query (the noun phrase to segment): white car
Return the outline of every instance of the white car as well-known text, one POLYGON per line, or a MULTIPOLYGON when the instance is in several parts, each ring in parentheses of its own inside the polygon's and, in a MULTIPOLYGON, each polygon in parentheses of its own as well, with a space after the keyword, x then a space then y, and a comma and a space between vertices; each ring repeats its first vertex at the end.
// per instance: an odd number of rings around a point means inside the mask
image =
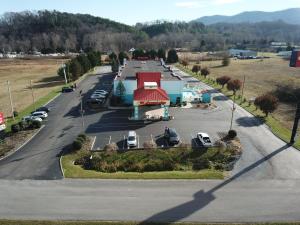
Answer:
POLYGON ((92 99, 103 99, 106 97, 104 95, 100 94, 94 94, 89 97, 92 99))
POLYGON ((108 92, 104 90, 95 90, 94 93, 96 94, 97 93, 105 95, 109 94, 108 93, 108 92))
POLYGON ((137 145, 137 135, 135 131, 129 131, 127 141, 127 146, 128 148, 132 147, 136 147, 137 145))
POLYGON ((42 119, 40 117, 32 116, 26 116, 22 118, 22 121, 26 122, 31 121, 37 121, 42 122, 42 119))
POLYGON ((212 147, 212 142, 208 134, 206 133, 199 133, 198 132, 197 137, 201 143, 204 147, 212 147))
POLYGON ((36 111, 38 112, 33 112, 31 115, 31 116, 36 117, 38 117, 42 119, 46 119, 48 116, 48 114, 46 112, 42 111, 36 111))

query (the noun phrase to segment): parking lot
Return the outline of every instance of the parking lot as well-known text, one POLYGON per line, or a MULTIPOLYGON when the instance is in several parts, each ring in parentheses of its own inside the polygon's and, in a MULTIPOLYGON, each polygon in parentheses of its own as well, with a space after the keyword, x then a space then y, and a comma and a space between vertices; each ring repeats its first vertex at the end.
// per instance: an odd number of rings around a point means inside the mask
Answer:
POLYGON ((175 128, 180 137, 181 143, 189 144, 195 148, 199 148, 202 146, 197 137, 197 132, 205 132, 209 134, 213 142, 219 139, 219 133, 222 128, 226 129, 227 125, 229 126, 228 121, 224 121, 224 115, 220 116, 221 110, 216 110, 212 111, 197 109, 191 109, 171 108, 170 113, 174 116, 174 120, 153 122, 135 121, 131 121, 128 119, 132 113, 132 109, 127 109, 107 110, 101 113, 98 121, 89 125, 86 132, 91 136, 96 137, 93 147, 93 150, 102 150, 106 144, 115 143, 118 145, 119 149, 127 149, 126 141, 129 129, 137 132, 137 148, 142 148, 144 143, 147 141, 153 140, 158 146, 165 147, 169 147, 168 143, 163 137, 165 127, 175 128))

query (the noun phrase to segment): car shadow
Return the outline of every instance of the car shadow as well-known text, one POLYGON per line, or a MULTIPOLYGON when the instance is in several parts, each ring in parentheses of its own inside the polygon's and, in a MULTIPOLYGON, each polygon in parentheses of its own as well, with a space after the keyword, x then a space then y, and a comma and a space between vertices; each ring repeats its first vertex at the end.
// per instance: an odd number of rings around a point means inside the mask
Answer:
POLYGON ((264 122, 262 119, 254 117, 241 117, 237 119, 236 118, 236 122, 239 126, 246 127, 257 127, 265 123, 264 122))
POLYGON ((164 224, 172 224, 181 220, 202 209, 208 205, 216 199, 213 193, 234 181, 251 170, 257 167, 263 163, 269 160, 273 157, 290 147, 291 146, 287 144, 278 149, 277 149, 268 155, 253 163, 248 166, 228 179, 219 184, 211 189, 207 191, 201 190, 193 194, 193 198, 192 200, 179 205, 156 214, 139 223, 141 225, 145 225, 151 222, 164 222, 164 224))

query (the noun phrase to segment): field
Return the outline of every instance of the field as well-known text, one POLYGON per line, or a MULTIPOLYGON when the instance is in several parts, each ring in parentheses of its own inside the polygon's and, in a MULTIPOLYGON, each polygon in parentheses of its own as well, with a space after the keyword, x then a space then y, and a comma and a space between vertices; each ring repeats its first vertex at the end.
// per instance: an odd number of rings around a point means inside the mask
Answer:
MULTIPOLYGON (((289 68, 289 61, 284 60, 278 57, 273 54, 267 54, 272 58, 267 58, 262 60, 258 59, 254 60, 237 60, 231 59, 231 64, 227 67, 222 67, 220 60, 216 61, 201 61, 201 67, 206 66, 210 68, 211 72, 211 77, 216 78, 225 75, 229 76, 233 78, 243 80, 245 75, 244 96, 248 99, 273 90, 275 89, 277 85, 284 84, 291 84, 294 86, 300 86, 300 69, 294 68, 289 68)), ((295 112, 295 106, 282 103, 280 103, 279 107, 274 114, 274 117, 280 121, 288 128, 291 128, 295 112)), ((190 66, 191 69, 193 64, 191 61, 190 66)), ((191 59, 197 58, 194 55, 191 59)))
POLYGON ((28 60, 22 59, 0 59, 0 110, 7 117, 11 116, 10 104, 6 80, 10 82, 13 104, 16 111, 20 111, 24 109, 33 103, 33 99, 32 94, 30 87, 30 80, 32 80, 33 91, 35 100, 39 99, 45 96, 59 85, 63 84, 64 80, 57 75, 57 69, 59 68, 63 61, 62 59, 32 59, 28 60))

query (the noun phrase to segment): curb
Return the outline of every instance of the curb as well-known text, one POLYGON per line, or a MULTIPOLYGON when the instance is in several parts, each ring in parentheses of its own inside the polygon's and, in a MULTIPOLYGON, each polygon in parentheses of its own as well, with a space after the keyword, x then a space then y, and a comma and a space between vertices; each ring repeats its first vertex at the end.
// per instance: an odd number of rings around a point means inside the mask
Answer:
POLYGON ((47 106, 49 104, 61 95, 61 92, 59 93, 54 97, 48 101, 48 102, 43 105, 43 106, 47 106))
POLYGON ((27 140, 20 146, 16 149, 11 151, 6 155, 1 158, 0 157, 0 161, 5 159, 12 155, 18 151, 22 148, 34 138, 45 126, 46 125, 42 125, 40 129, 39 127, 39 131, 38 129, 37 132, 27 140))
POLYGON ((64 170, 62 166, 62 160, 63 154, 62 154, 59 161, 61 173, 62 173, 63 178, 65 178, 65 175, 64 170))

